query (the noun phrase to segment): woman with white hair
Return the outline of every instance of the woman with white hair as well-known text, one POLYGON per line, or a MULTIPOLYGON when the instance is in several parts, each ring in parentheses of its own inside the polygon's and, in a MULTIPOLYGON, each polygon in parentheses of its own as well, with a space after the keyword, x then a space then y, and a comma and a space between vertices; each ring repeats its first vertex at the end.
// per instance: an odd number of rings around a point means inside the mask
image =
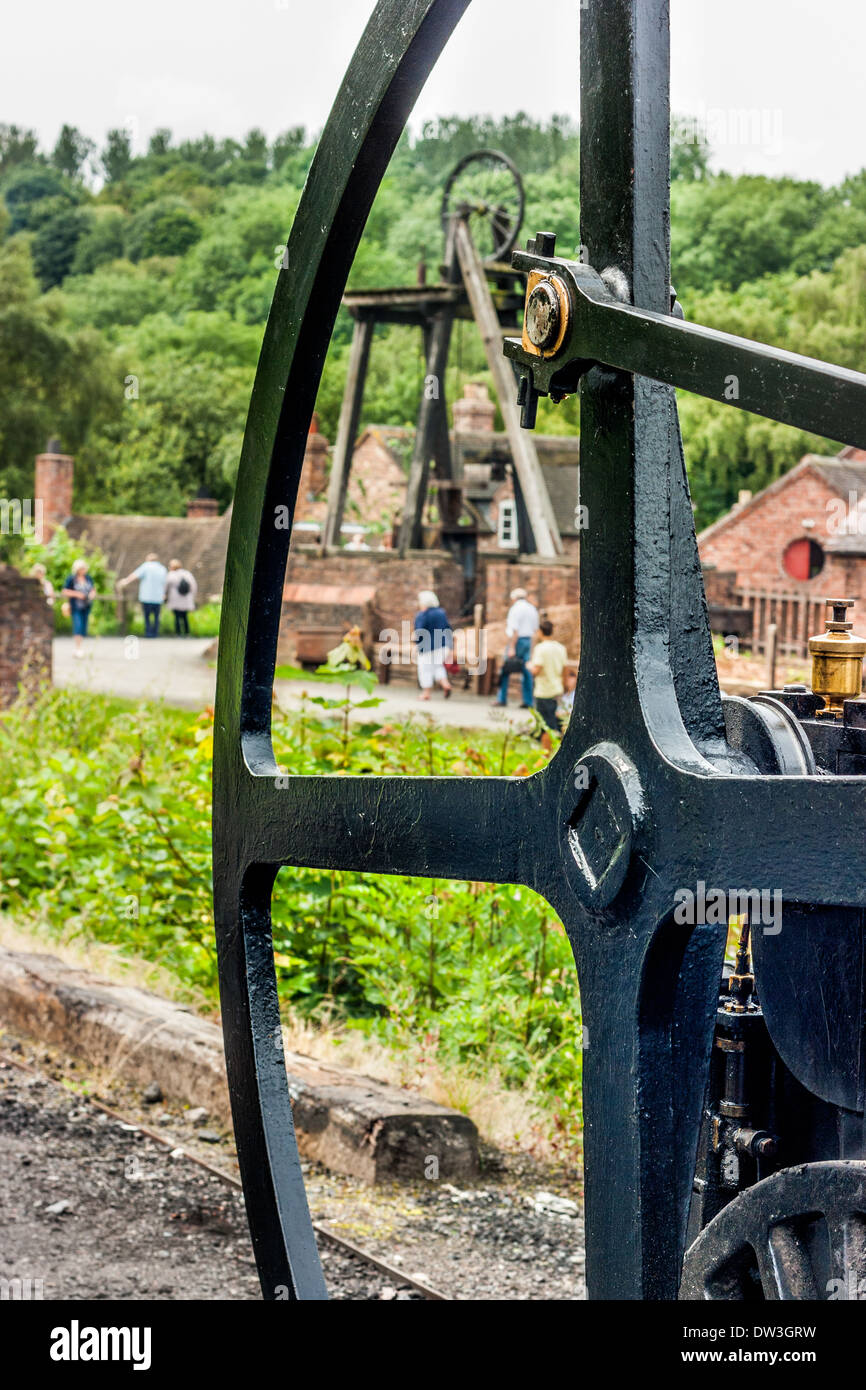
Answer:
POLYGON ((449 660, 453 644, 453 636, 448 618, 435 593, 426 589, 418 594, 419 610, 414 622, 414 636, 417 648, 418 679, 421 689, 420 700, 427 701, 434 683, 440 685, 446 699, 451 695, 451 688, 444 665, 449 660))
POLYGON ((86 560, 80 558, 73 563, 72 569, 64 584, 61 595, 65 601, 64 611, 68 603, 73 628, 74 640, 74 656, 80 658, 84 656, 83 641, 87 634, 88 621, 95 591, 95 585, 89 573, 86 560))

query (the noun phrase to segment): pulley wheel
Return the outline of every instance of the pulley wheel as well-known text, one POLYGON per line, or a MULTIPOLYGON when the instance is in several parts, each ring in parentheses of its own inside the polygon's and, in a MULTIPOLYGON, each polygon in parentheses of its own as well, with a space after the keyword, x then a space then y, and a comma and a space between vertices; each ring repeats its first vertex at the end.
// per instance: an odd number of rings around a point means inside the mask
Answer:
POLYGON ((449 176, 443 196, 441 215, 443 230, 447 238, 450 219, 456 215, 465 215, 474 244, 483 262, 490 263, 507 261, 517 241, 523 218, 525 199, 521 177, 514 163, 502 152, 486 149, 473 152, 460 160, 449 176))

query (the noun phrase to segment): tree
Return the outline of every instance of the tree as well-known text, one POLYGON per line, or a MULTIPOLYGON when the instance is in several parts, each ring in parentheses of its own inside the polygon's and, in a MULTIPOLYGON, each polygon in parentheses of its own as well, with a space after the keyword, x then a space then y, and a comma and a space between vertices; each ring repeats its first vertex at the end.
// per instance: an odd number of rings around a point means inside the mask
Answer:
POLYGON ((90 214, 83 208, 62 208, 40 226, 33 239, 32 250, 34 267, 44 290, 61 284, 70 270, 75 258, 78 242, 91 222, 90 214))
POLYGON ((35 131, 23 129, 13 124, 0 123, 0 179, 13 168, 21 164, 32 164, 38 160, 38 138, 35 131))
POLYGON ((0 494, 24 498, 32 495, 33 459, 51 434, 59 434, 71 452, 77 452, 90 432, 121 412, 123 382, 109 349, 91 328, 77 330, 67 321, 61 296, 40 296, 26 239, 17 238, 0 247, 0 494))
POLYGON ((152 256, 183 256, 200 238, 202 231, 202 223, 182 197, 164 197, 149 204, 131 218, 126 229, 125 250, 128 257, 133 261, 152 256))
POLYGON ((132 162, 131 139, 130 132, 125 129, 115 129, 107 131, 106 144, 101 157, 102 166, 109 184, 123 179, 128 172, 132 162))
POLYGON ((97 206, 90 210, 90 215, 77 241, 69 273, 76 275, 87 275, 102 265, 121 258, 124 251, 124 240, 127 217, 121 209, 108 206, 97 206))
POLYGON ((79 178, 84 165, 95 150, 94 142, 83 134, 75 127, 64 124, 50 157, 52 165, 61 173, 72 179, 79 178))
POLYGON ((53 215, 61 205, 72 206, 77 198, 65 179, 54 169, 45 165, 23 165, 15 167, 2 183, 3 197, 10 215, 9 234, 14 234, 20 231, 33 229, 46 219, 45 207, 50 200, 55 200, 49 215, 53 215))
POLYGON ((707 178, 709 174, 710 149, 705 133, 699 129, 696 122, 682 116, 674 116, 671 123, 671 182, 681 180, 690 182, 707 178))
POLYGON ((152 133, 149 143, 148 150, 149 155, 154 156, 163 156, 168 153, 171 145, 172 135, 171 131, 166 128, 159 128, 152 133))

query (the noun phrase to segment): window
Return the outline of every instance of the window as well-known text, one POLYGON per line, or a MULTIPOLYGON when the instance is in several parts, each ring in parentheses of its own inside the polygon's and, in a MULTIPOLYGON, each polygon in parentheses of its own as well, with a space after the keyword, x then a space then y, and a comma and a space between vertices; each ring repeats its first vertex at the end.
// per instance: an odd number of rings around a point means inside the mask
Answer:
POLYGON ((498 509, 498 544, 500 548, 518 549, 517 509, 515 500, 508 499, 500 501, 498 509))
POLYGON ((790 543, 783 552, 782 567, 787 575, 796 580, 810 580, 822 572, 825 558, 822 547, 815 541, 806 536, 790 543))

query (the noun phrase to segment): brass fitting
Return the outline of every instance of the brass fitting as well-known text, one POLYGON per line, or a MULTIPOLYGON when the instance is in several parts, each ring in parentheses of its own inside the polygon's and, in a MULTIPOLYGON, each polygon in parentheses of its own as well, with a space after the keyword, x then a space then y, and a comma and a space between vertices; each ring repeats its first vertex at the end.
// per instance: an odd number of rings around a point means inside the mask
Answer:
POLYGON ((866 640, 852 633, 853 623, 845 620, 846 610, 854 606, 854 600, 827 599, 827 606, 832 609, 832 618, 828 618, 825 632, 809 639, 809 648, 812 659, 812 690, 824 700, 826 709, 818 712, 823 715, 842 716, 844 700, 858 698, 861 694, 864 656, 866 652, 866 640))
POLYGON ((565 283, 557 276, 533 270, 528 277, 522 336, 522 346, 526 352, 539 357, 548 358, 555 356, 563 342, 569 327, 571 315, 571 303, 565 283))

